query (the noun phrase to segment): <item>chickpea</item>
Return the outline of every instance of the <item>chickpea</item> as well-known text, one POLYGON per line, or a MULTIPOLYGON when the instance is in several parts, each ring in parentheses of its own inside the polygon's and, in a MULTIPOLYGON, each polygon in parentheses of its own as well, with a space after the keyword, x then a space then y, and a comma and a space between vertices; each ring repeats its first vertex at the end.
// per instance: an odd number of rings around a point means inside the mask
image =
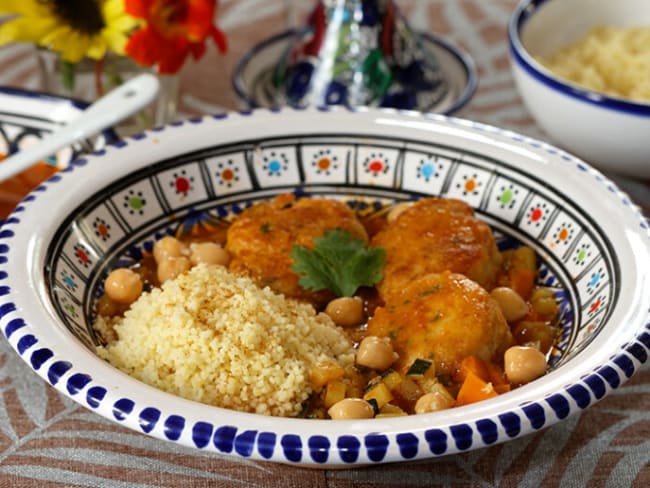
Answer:
POLYGON ((508 287, 497 287, 492 290, 491 293, 492 298, 497 302, 507 322, 511 323, 522 319, 528 312, 528 305, 520 295, 512 289, 508 287))
POLYGON ((392 207, 389 211, 386 217, 386 221, 390 223, 397 219, 398 216, 410 207, 414 203, 410 202, 400 202, 392 207))
POLYGON ((534 292, 531 298, 531 304, 534 310, 539 314, 548 316, 549 315, 554 315, 557 311, 557 303, 553 291, 548 288, 537 288, 534 292))
POLYGON ((504 366, 505 372, 509 381, 515 384, 524 384, 540 377, 545 374, 547 367, 546 359, 543 353, 536 348, 524 346, 514 346, 505 351, 504 358, 504 366))
POLYGON ((174 279, 181 274, 189 270, 191 266, 190 260, 187 257, 182 256, 178 257, 168 257, 160 262, 157 267, 157 277, 159 282, 162 283, 170 279, 174 279))
POLYGON ((332 420, 359 419, 366 419, 374 417, 374 409, 368 402, 360 398, 346 398, 339 401, 329 408, 328 413, 332 420))
POLYGON ((104 288, 107 296, 114 301, 121 304, 131 304, 139 297, 142 292, 143 287, 143 283, 139 274, 128 268, 119 268, 112 271, 107 277, 104 284, 104 288))
POLYGON ((212 265, 221 265, 227 267, 230 261, 230 256, 228 252, 219 245, 213 242, 203 242, 201 243, 192 243, 190 246, 190 260, 193 265, 200 263, 204 263, 212 265))
POLYGON ((432 393, 427 393, 420 397, 415 404, 414 409, 415 413, 418 414, 432 412, 447 409, 453 407, 453 397, 450 402, 450 398, 439 392, 430 392, 432 393))
POLYGON ((180 257, 186 254, 186 248, 182 242, 171 236, 165 236, 156 242, 153 247, 153 255, 156 263, 160 264, 166 257, 180 257))
POLYGON ((387 338, 381 338, 374 336, 367 336, 360 342, 356 356, 356 364, 377 370, 383 370, 388 369, 397 358, 389 339, 387 338))
POLYGON ((330 316, 337 325, 344 327, 351 327, 361 324, 364 319, 363 302, 360 297, 339 297, 329 302, 325 309, 325 313, 330 316))

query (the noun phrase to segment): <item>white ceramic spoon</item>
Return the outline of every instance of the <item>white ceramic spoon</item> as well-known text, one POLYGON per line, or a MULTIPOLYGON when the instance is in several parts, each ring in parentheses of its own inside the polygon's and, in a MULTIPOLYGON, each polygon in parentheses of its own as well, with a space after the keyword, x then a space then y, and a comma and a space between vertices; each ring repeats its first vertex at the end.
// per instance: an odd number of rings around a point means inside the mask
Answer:
POLYGON ((152 102, 158 93, 160 84, 157 78, 150 74, 141 74, 129 80, 111 91, 84 110, 81 115, 60 129, 49 134, 36 144, 18 152, 14 155, 7 158, 0 164, 0 182, 16 174, 55 153, 58 149, 70 145, 79 140, 93 135, 111 126, 133 114, 152 102))

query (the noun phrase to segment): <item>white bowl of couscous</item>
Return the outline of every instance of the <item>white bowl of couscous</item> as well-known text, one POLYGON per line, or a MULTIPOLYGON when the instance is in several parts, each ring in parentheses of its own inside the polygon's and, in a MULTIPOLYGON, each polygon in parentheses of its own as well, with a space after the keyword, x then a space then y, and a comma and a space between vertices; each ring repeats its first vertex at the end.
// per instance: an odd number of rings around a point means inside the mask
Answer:
POLYGON ((640 178, 650 178, 650 47, 650 10, 645 0, 624 0, 613 2, 594 0, 522 0, 514 11, 508 26, 512 70, 519 91, 529 111, 554 143, 602 170, 640 178))
POLYGON ((205 451, 261 461, 328 467, 340 467, 420 460, 484 447, 536 432, 591 406, 624 383, 647 361, 650 348, 650 232, 647 222, 626 195, 591 166, 554 146, 494 127, 438 115, 380 109, 329 107, 232 113, 187 120, 122 140, 71 164, 31 193, 4 222, 0 230, 0 330, 25 363, 50 385, 93 412, 137 432, 205 451))

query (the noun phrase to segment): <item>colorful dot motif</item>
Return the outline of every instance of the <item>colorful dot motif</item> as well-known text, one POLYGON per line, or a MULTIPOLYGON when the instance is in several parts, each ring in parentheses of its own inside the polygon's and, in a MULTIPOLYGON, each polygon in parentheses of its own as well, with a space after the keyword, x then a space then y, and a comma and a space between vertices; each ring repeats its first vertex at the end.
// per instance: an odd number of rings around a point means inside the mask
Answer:
POLYGON ((218 168, 216 175, 219 186, 225 186, 231 188, 235 183, 239 181, 239 175, 238 177, 239 167, 235 165, 232 159, 229 159, 225 161, 220 161, 217 166, 218 168))
POLYGON ((67 312, 67 314, 76 319, 80 317, 75 306, 68 299, 64 297, 61 301, 61 305, 63 309, 67 312))
POLYGON ((288 159, 284 153, 277 153, 273 151, 267 156, 264 156, 263 161, 263 169, 267 172, 268 176, 281 176, 283 172, 288 169, 288 159))
POLYGON ((530 210, 527 215, 527 225, 533 225, 538 228, 547 218, 547 205, 544 203, 533 206, 530 210))
POLYGON ((427 183, 434 179, 439 177, 441 172, 444 168, 442 164, 437 161, 437 157, 432 159, 421 159, 417 168, 417 172, 416 177, 422 179, 427 183))
POLYGON ((375 176, 382 174, 386 174, 390 170, 390 165, 386 157, 381 153, 373 153, 364 160, 363 167, 366 173, 369 173, 375 176))
POLYGON ((562 224, 553 234, 553 244, 563 244, 568 242, 572 237, 574 233, 573 227, 571 223, 562 224))
POLYGON ((510 185, 501 187, 500 192, 496 197, 496 199, 502 209, 512 209, 516 203, 517 199, 516 198, 519 192, 519 190, 512 185, 510 185))
POLYGON ((193 177, 188 177, 185 170, 181 170, 180 173, 173 173, 173 181, 169 184, 175 190, 176 194, 181 196, 186 197, 192 189, 193 177))
POLYGON ((471 175, 464 175, 462 178, 462 182, 456 184, 456 188, 461 189, 463 196, 474 195, 478 195, 480 187, 482 186, 482 182, 478 178, 478 174, 473 174, 471 175))
POLYGON ((111 232, 111 227, 104 219, 97 217, 92 224, 94 231, 95 236, 99 238, 103 241, 105 241, 109 239, 111 235, 110 230, 111 232))
POLYGON ((330 175, 332 171, 338 169, 338 158, 334 155, 332 155, 330 150, 319 150, 312 158, 311 166, 315 168, 316 172, 319 174, 330 175))
POLYGON ((593 315, 597 313, 600 309, 603 303, 603 297, 599 297, 589 306, 588 313, 589 315, 593 315))
POLYGON ((69 274, 65 272, 64 271, 61 275, 61 277, 62 281, 68 289, 72 291, 76 290, 78 286, 74 278, 69 274))
POLYGON ((603 271, 602 267, 596 271, 592 273, 590 278, 587 284, 587 291, 588 293, 592 293, 601 281, 603 277, 603 271))
POLYGON ((78 243, 73 246, 74 251, 74 255, 76 258, 78 263, 85 268, 89 268, 93 261, 90 258, 90 254, 87 248, 81 243, 78 243))
POLYGON ((590 244, 582 244, 575 252, 573 260, 575 264, 580 266, 584 266, 588 259, 591 255, 590 244))
POLYGON ((137 214, 142 215, 144 214, 144 209, 146 205, 146 199, 144 199, 143 193, 139 191, 129 190, 128 194, 124 196, 124 201, 123 206, 128 210, 131 215, 137 214))

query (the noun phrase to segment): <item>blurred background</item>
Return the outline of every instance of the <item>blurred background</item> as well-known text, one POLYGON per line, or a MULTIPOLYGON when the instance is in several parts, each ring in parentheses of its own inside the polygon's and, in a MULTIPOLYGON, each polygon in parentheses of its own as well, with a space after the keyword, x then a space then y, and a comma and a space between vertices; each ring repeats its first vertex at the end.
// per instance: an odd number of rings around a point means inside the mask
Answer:
MULTIPOLYGON (((506 41, 505 21, 516 4, 516 0, 500 0, 489 2, 477 0, 419 0, 401 0, 397 3, 414 30, 437 33, 466 51, 475 60, 479 77, 478 90, 468 104, 456 115, 518 130, 535 137, 542 135, 519 101, 511 78, 506 41)), ((259 42, 286 29, 303 25, 315 2, 311 0, 220 0, 217 13, 218 24, 228 38, 228 52, 223 56, 211 43, 201 61, 188 60, 180 71, 179 115, 194 115, 243 108, 232 87, 231 76, 236 64, 244 53, 259 42)), ((0 85, 18 86, 33 89, 40 89, 38 63, 32 46, 21 44, 0 48, 0 85)))

